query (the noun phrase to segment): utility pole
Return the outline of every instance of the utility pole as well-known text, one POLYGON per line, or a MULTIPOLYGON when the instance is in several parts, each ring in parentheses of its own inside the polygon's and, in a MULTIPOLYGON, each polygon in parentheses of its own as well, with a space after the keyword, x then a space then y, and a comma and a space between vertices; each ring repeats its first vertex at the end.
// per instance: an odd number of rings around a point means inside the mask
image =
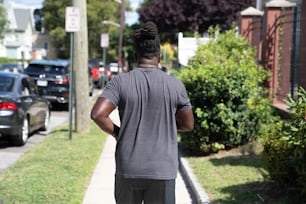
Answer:
POLYGON ((118 53, 118 62, 119 70, 123 71, 122 70, 123 66, 122 54, 123 40, 123 36, 125 21, 125 0, 121 0, 120 16, 120 20, 119 35, 118 53))
POLYGON ((80 31, 75 33, 74 42, 74 51, 73 49, 74 57, 73 64, 75 76, 75 120, 76 132, 88 132, 90 123, 89 112, 89 88, 88 57, 88 46, 87 17, 86 0, 73 0, 73 6, 80 8, 80 31))

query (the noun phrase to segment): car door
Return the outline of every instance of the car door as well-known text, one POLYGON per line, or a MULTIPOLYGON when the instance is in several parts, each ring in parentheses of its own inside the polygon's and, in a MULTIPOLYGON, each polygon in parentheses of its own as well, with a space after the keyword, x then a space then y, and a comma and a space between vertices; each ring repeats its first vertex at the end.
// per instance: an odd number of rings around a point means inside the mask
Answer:
POLYGON ((39 97, 36 91, 38 91, 33 87, 33 83, 30 78, 26 77, 25 76, 22 80, 22 86, 21 90, 22 100, 24 104, 28 114, 30 115, 30 130, 32 131, 38 129, 44 119, 44 113, 45 115, 43 104, 39 99, 39 97))
POLYGON ((36 129, 41 127, 45 120, 46 111, 49 111, 48 102, 40 95, 39 95, 37 86, 34 81, 30 78, 27 78, 27 83, 30 90, 30 94, 33 101, 32 108, 36 111, 33 111, 33 117, 35 117, 35 123, 36 129))

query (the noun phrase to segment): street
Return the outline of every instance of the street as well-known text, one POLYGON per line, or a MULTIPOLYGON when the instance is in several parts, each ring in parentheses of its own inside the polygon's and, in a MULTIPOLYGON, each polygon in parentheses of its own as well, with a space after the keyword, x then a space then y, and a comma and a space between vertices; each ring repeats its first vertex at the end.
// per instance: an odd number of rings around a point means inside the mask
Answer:
MULTIPOLYGON (((45 139, 48 134, 48 131, 40 131, 30 136, 28 142, 23 146, 13 146, 9 143, 1 138, 0 142, 0 173, 3 173, 8 167, 14 163, 19 159, 21 155, 45 139)), ((55 127, 63 123, 68 120, 69 115, 67 111, 52 111, 51 114, 50 122, 48 130, 52 130, 55 127)))

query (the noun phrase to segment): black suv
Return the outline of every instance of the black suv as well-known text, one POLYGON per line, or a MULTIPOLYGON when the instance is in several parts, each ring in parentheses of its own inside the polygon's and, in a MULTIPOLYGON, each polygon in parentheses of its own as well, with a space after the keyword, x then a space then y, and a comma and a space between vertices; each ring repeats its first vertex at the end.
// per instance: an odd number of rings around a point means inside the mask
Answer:
POLYGON ((34 79, 39 89, 39 93, 51 102, 64 103, 68 103, 69 99, 69 83, 70 79, 69 64, 69 60, 34 60, 36 61, 31 61, 24 71, 24 73, 28 75, 33 79, 34 79))
MULTIPOLYGON (((24 69, 24 73, 28 75, 33 79, 34 79, 38 87, 39 94, 43 96, 51 102, 54 103, 61 103, 68 104, 69 100, 69 83, 70 79, 69 62, 68 60, 35 60, 30 62, 28 66, 24 69)), ((91 96, 93 93, 93 83, 89 78, 89 95, 91 96)), ((88 77, 90 78, 91 71, 88 67, 88 77)))

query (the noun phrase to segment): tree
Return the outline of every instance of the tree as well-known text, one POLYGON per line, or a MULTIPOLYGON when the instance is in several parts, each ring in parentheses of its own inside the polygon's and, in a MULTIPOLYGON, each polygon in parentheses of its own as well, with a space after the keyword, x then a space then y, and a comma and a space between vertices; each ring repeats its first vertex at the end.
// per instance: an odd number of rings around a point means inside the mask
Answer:
MULTIPOLYGON (((100 46, 100 37, 101 33, 111 33, 118 32, 118 29, 111 26, 102 24, 102 20, 109 20, 117 22, 119 21, 119 4, 113 0, 104 0, 102 4, 100 0, 87 0, 87 14, 89 55, 91 57, 95 57, 102 56, 102 49, 100 46)), ((66 7, 71 6, 71 0, 44 0, 43 4, 42 13, 42 24, 45 30, 51 37, 51 42, 57 50, 59 58, 69 58, 69 45, 70 41, 69 38, 69 34, 65 30, 65 11, 66 7)))
POLYGON ((250 6, 255 6, 256 2, 255 0, 192 0, 166 0, 168 1, 160 0, 146 0, 142 6, 138 11, 142 22, 150 20, 154 21, 158 26, 161 33, 173 33, 190 31, 202 33, 208 30, 209 27, 218 25, 223 30, 227 30, 231 28, 232 23, 237 21, 239 12, 250 6))
POLYGON ((51 44, 56 48, 57 52, 59 58, 69 58, 69 44, 70 40, 69 39, 69 35, 65 30, 65 8, 72 5, 70 0, 44 0, 43 5, 42 11, 44 20, 43 22, 43 26, 45 30, 45 31, 51 38, 51 44))
POLYGON ((0 39, 2 39, 5 31, 6 27, 8 20, 7 22, 7 17, 5 9, 0 5, 0 39))
MULTIPOLYGON (((88 0, 87 8, 88 28, 89 53, 89 56, 94 57, 98 57, 99 55, 102 60, 102 48, 100 47, 101 33, 109 33, 111 39, 119 33, 118 28, 114 26, 102 23, 103 20, 113 21, 115 22, 119 22, 120 12, 120 4, 119 4, 113 0, 104 0, 102 4, 100 0, 88 0)), ((106 58, 115 58, 117 51, 118 40, 116 40, 116 45, 112 47, 109 47, 110 55, 106 58)))

